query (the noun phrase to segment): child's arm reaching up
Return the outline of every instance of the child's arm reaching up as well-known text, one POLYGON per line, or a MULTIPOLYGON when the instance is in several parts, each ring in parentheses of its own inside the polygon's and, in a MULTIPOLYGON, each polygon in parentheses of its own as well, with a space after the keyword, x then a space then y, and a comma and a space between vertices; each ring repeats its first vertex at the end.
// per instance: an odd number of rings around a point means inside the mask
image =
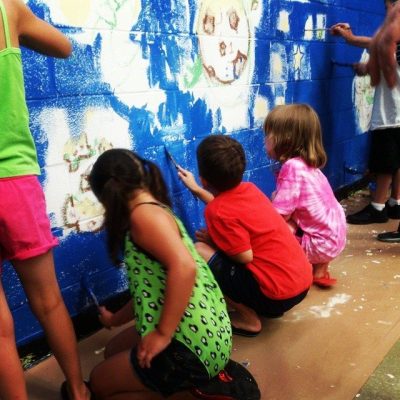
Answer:
POLYGON ((197 197, 205 203, 208 203, 214 199, 214 195, 210 192, 200 186, 196 181, 193 174, 189 171, 179 167, 178 174, 179 177, 187 188, 197 197))

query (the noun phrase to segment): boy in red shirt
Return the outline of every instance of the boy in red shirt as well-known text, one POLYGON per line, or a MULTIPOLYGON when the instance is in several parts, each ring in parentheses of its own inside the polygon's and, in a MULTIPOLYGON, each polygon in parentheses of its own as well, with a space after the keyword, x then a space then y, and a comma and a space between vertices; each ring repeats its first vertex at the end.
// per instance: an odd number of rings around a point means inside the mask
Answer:
POLYGON ((240 143, 228 136, 212 135, 202 141, 197 150, 197 157, 200 179, 203 187, 199 186, 191 173, 181 168, 178 174, 186 186, 197 196, 206 203, 205 216, 207 228, 196 232, 196 248, 210 266, 229 304, 236 311, 230 314, 233 333, 246 336, 256 336, 261 330, 261 322, 259 316, 274 318, 279 317, 304 299, 312 282, 312 269, 300 245, 281 216, 276 211, 269 200, 254 184, 242 181, 246 163, 244 151, 240 143))

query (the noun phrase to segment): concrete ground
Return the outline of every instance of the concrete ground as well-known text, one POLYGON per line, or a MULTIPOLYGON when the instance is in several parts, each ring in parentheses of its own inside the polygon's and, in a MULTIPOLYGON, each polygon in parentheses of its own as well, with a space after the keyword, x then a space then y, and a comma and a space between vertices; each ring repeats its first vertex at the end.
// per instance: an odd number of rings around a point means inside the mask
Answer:
MULTIPOLYGON (((400 399, 400 319, 400 244, 388 244, 377 241, 375 237, 378 233, 397 229, 398 221, 391 220, 387 223, 362 226, 348 226, 348 241, 345 251, 331 265, 331 274, 338 279, 337 286, 327 290, 312 287, 306 299, 280 319, 263 321, 263 332, 256 338, 234 337, 234 347, 232 358, 246 366, 259 382, 263 400, 373 400, 391 400, 400 399)), ((63 379, 55 360, 51 357, 25 372, 30 400, 59 399, 59 387, 63 379)), ((102 360, 102 353, 107 340, 119 330, 102 330, 79 343, 85 378, 89 376, 90 369, 102 360)), ((362 207, 368 200, 366 193, 360 192, 342 203, 349 214, 362 207)), ((181 392, 170 399, 192 399, 190 395, 181 392)))

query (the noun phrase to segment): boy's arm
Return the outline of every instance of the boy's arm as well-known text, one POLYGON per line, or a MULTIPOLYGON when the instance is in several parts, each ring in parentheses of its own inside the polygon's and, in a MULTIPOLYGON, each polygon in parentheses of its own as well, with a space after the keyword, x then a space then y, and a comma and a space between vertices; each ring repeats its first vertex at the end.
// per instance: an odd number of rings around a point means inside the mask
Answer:
POLYGON ((35 16, 31 10, 20 0, 15 0, 14 2, 18 12, 18 18, 17 29, 20 45, 27 47, 42 54, 60 58, 66 58, 71 54, 72 48, 70 41, 66 36, 53 26, 41 19, 35 16))
POLYGON ((249 263, 253 261, 253 253, 252 249, 249 249, 249 250, 239 253, 238 254, 229 256, 229 258, 238 263, 245 264, 249 263))
POLYGON ((214 199, 214 195, 210 192, 200 186, 196 181, 192 173, 179 166, 178 175, 179 177, 187 188, 197 197, 201 200, 206 204, 214 199))
POLYGON ((337 23, 330 28, 330 33, 335 36, 340 36, 345 39, 348 44, 363 48, 369 48, 371 43, 372 39, 371 37, 354 35, 351 29, 349 24, 345 23, 337 23))

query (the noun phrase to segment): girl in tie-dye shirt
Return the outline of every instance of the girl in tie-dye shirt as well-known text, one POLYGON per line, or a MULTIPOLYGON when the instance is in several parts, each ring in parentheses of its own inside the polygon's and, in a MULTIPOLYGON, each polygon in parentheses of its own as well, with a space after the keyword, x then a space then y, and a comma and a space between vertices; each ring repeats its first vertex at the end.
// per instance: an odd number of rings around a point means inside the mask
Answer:
POLYGON ((313 283, 318 286, 327 287, 336 284, 336 279, 330 277, 328 270, 329 262, 339 255, 345 246, 346 238, 346 221, 343 209, 334 196, 332 189, 327 179, 320 169, 325 165, 327 157, 323 147, 320 122, 316 113, 309 105, 303 104, 279 105, 269 113, 264 123, 265 144, 268 155, 283 164, 277 178, 277 187, 273 197, 273 203, 278 212, 283 216, 298 238, 313 267, 313 283))

